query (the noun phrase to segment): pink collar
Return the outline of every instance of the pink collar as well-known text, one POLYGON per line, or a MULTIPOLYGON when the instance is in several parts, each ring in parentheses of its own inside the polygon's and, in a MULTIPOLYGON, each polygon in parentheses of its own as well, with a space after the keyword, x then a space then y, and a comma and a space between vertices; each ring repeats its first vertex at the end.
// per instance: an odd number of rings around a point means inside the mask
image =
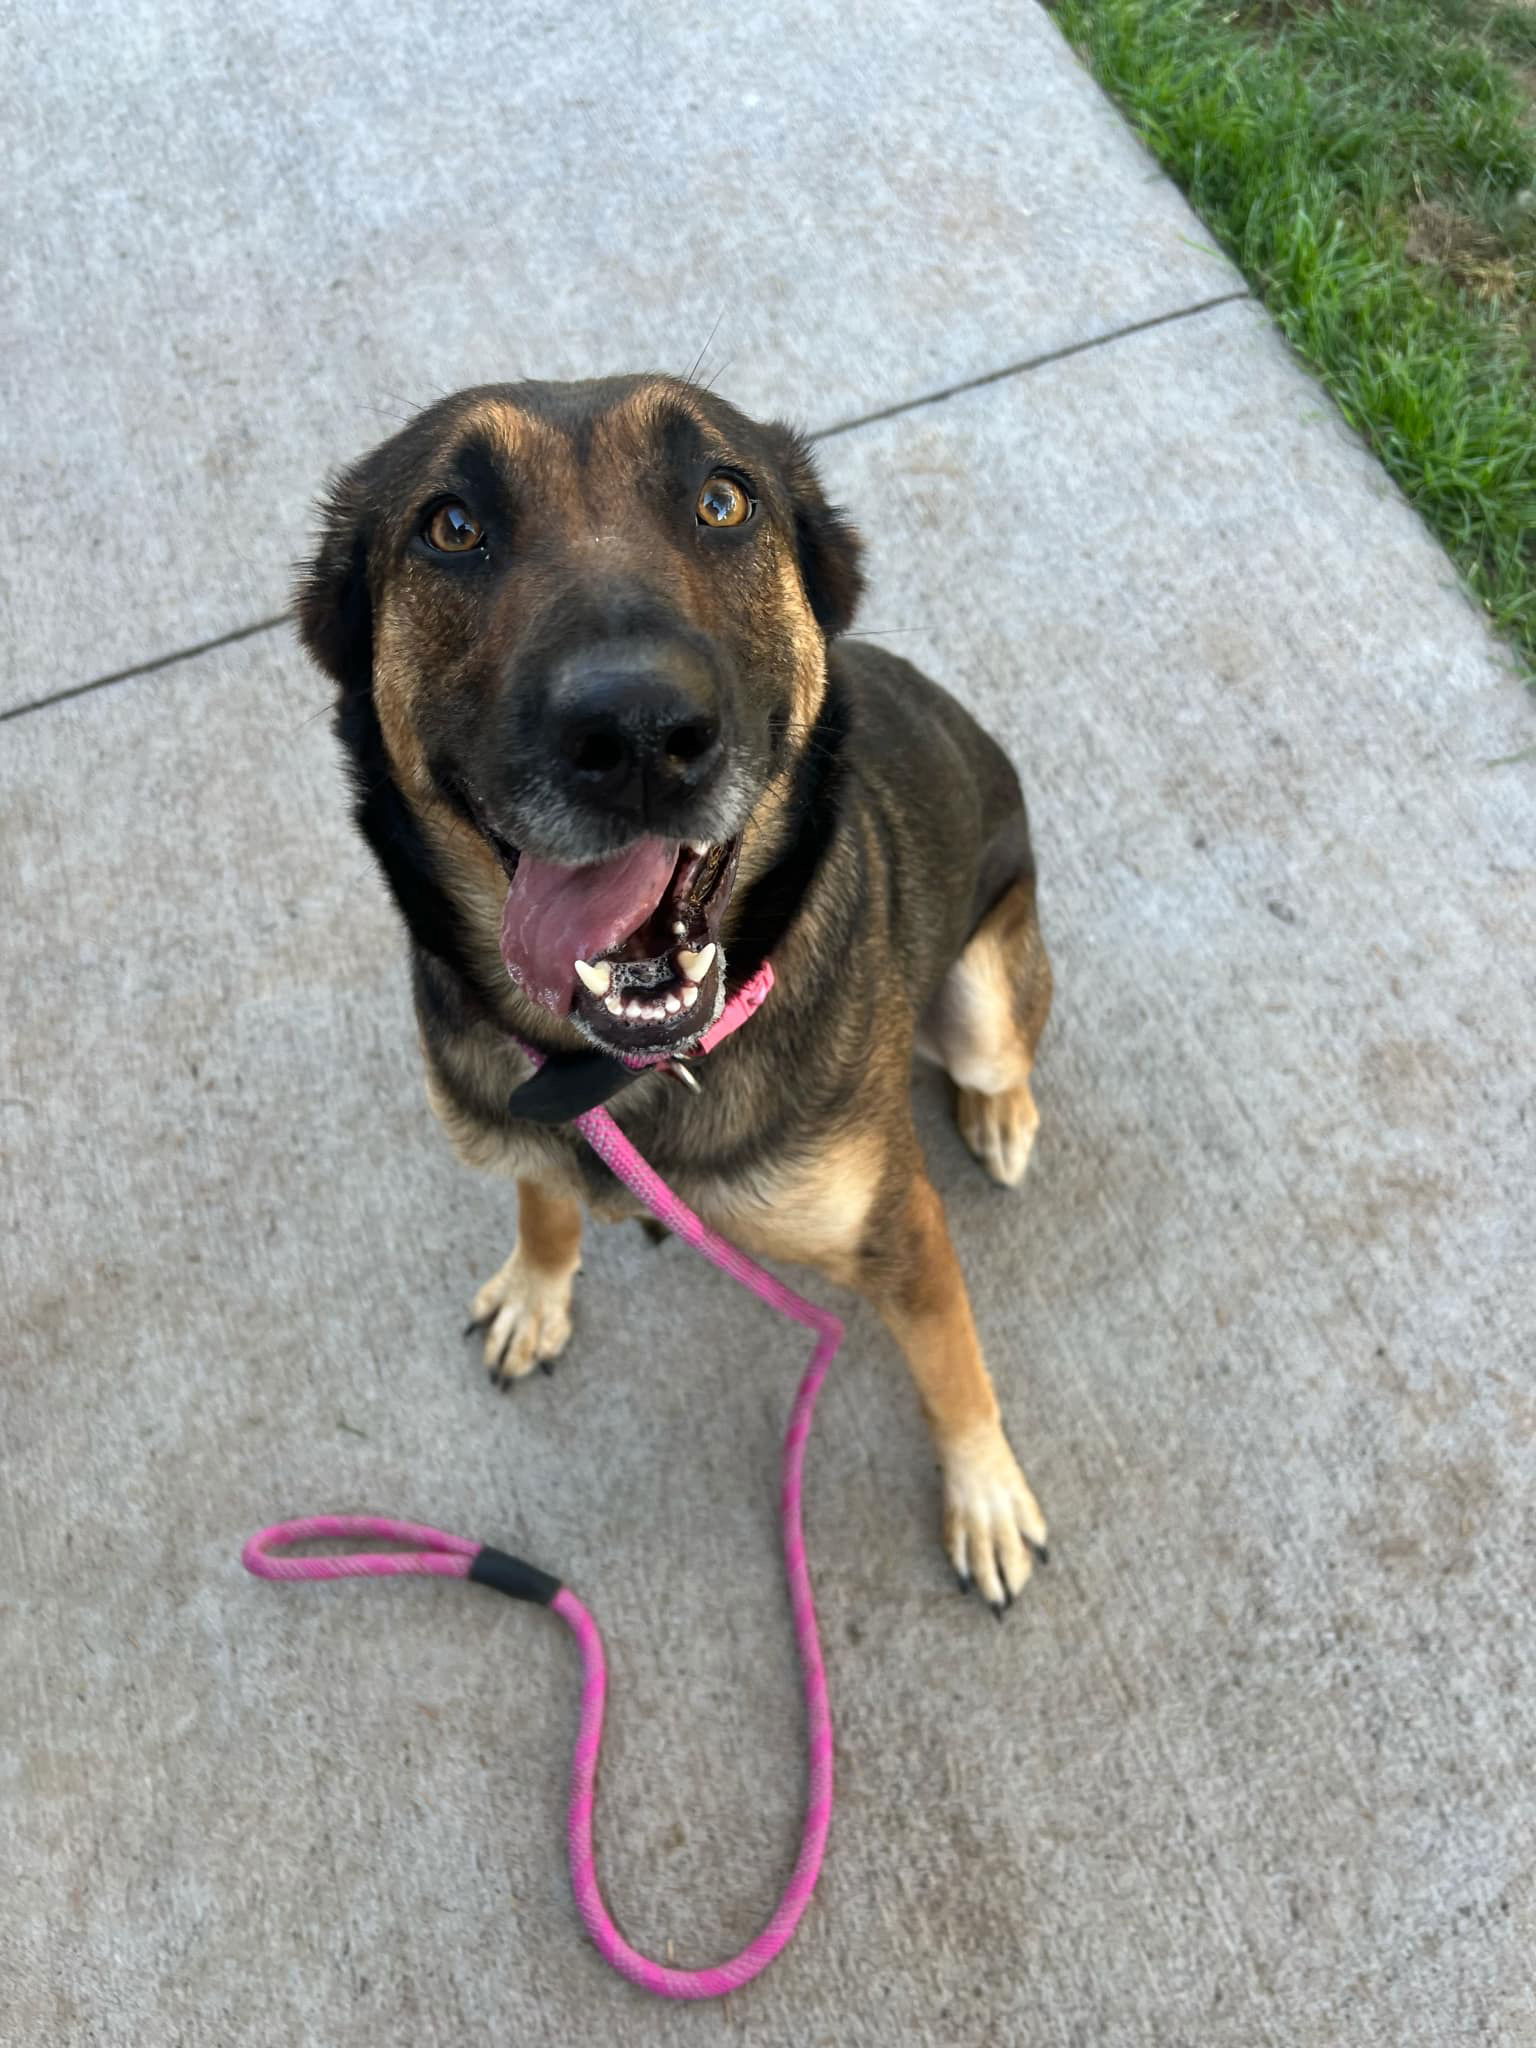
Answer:
POLYGON ((697 1049, 698 1054, 707 1054, 744 1024, 761 1006, 773 988, 775 979, 771 961, 765 959, 755 974, 733 994, 729 995, 718 1019, 699 1039, 697 1049))
POLYGON ((727 1000, 720 1015, 687 1052, 657 1056, 618 1055, 596 1051, 548 1056, 520 1039, 515 1040, 534 1070, 529 1078, 513 1091, 507 1106, 513 1116, 547 1124, 570 1123, 615 1094, 629 1079, 649 1070, 662 1070, 695 1091, 700 1085, 693 1069, 698 1059, 716 1048, 759 1009, 776 982, 771 962, 765 960, 756 973, 727 1000))

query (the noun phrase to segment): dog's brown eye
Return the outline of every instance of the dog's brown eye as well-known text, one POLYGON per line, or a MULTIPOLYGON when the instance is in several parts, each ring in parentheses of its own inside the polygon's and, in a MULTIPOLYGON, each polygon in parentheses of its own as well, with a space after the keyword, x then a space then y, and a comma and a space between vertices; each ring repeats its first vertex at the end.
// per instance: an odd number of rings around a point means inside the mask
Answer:
POLYGON ((696 515, 700 523, 710 527, 723 528, 740 526, 750 518, 755 507, 752 499, 742 484, 732 477, 718 472, 709 478, 700 493, 696 505, 696 515))
POLYGON ((423 529, 424 537, 430 546, 441 552, 463 553, 478 547, 483 539, 483 529, 460 501, 450 500, 436 507, 423 529))

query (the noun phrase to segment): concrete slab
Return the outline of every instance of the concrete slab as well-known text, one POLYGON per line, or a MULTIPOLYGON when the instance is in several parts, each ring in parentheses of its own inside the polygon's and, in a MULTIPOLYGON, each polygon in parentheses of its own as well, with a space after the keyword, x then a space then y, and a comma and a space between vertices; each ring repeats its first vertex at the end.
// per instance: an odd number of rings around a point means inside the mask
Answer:
MULTIPOLYGON (((1057 1558, 1004 1630, 952 1592, 931 1539, 932 1471, 896 1358, 859 1312, 812 1453, 810 1528, 838 1719, 841 1795, 824 1889, 797 1944, 722 2022, 745 2041, 1333 2048, 1531 2039, 1534 1464, 1529 1094, 1536 1049, 1533 769, 1488 765, 1532 740, 1532 711, 1417 523, 1247 308, 1164 330, 830 445, 827 458, 875 549, 869 617, 968 696, 1012 745, 1033 791, 1061 1000, 1041 1071, 1042 1147, 1019 1198, 982 1183, 925 1086, 922 1120, 1026 1464, 1051 1513, 1057 1558)), ((15 1323, 2 1428, 12 1563, 0 1609, 6 1841, 0 1993, 17 2038, 41 2044, 653 2043, 697 2038, 698 2016, 650 2006, 579 1939, 560 1854, 575 1664, 556 1624, 443 1587, 267 1588, 240 1576, 238 1540, 276 1513, 386 1505, 527 1548, 587 1593, 608 1629, 617 1677, 599 1825, 606 1883, 634 1939, 704 1961, 749 1936, 787 1868, 797 1827, 798 1715, 774 1549, 772 1464, 802 1346, 676 1248, 609 1231, 591 1243, 577 1346, 556 1377, 497 1402, 456 1340, 464 1297, 506 1247, 509 1196, 451 1163, 421 1101, 391 920, 343 815, 317 684, 275 637, 11 725, 0 753, 0 923, 7 981, 1 1277, 15 1323)))
POLYGON ((284 607, 290 561, 323 471, 442 390, 513 375, 574 376, 647 366, 724 372, 743 404, 825 425, 1234 288, 1239 283, 1035 7, 965 0, 938 19, 931 5, 816 0, 793 19, 628 0, 597 15, 525 1, 466 14, 415 0, 208 8, 198 0, 134 0, 119 9, 30 9, 0 102, 8 189, 29 195, 12 233, 0 313, 0 389, 11 478, 0 517, 5 664, 0 709, 214 636, 284 607))

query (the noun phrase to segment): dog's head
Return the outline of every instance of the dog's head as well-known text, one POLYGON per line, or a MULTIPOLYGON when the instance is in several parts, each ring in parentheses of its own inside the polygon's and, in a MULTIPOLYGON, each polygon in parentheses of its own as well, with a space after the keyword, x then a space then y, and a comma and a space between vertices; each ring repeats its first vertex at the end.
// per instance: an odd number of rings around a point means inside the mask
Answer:
POLYGON ((521 384, 474 389, 438 403, 336 481, 324 508, 320 547, 301 577, 297 615, 308 650, 340 686, 340 728, 360 757, 360 816, 404 900, 379 803, 381 775, 432 857, 453 869, 452 902, 499 920, 501 959, 524 994, 608 1050, 652 1053, 684 1048, 713 1020, 725 996, 721 932, 743 849, 764 833, 822 707, 827 639, 849 623, 861 586, 856 535, 823 495, 804 444, 784 426, 763 426, 684 381, 638 377, 579 384, 521 384))

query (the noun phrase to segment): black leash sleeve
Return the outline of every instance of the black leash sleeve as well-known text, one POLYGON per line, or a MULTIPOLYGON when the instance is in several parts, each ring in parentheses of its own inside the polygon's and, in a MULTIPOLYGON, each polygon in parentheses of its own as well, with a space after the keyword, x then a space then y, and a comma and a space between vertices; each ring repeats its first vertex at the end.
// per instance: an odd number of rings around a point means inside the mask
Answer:
POLYGON ((610 1055, 595 1051, 554 1055, 511 1094, 506 1108, 511 1116, 545 1124, 566 1123, 609 1100, 648 1069, 631 1069, 610 1055))
POLYGON ((483 1546, 475 1557, 467 1576, 470 1580, 498 1590, 514 1598, 548 1606, 562 1587, 559 1580, 521 1559, 491 1546, 483 1546))

